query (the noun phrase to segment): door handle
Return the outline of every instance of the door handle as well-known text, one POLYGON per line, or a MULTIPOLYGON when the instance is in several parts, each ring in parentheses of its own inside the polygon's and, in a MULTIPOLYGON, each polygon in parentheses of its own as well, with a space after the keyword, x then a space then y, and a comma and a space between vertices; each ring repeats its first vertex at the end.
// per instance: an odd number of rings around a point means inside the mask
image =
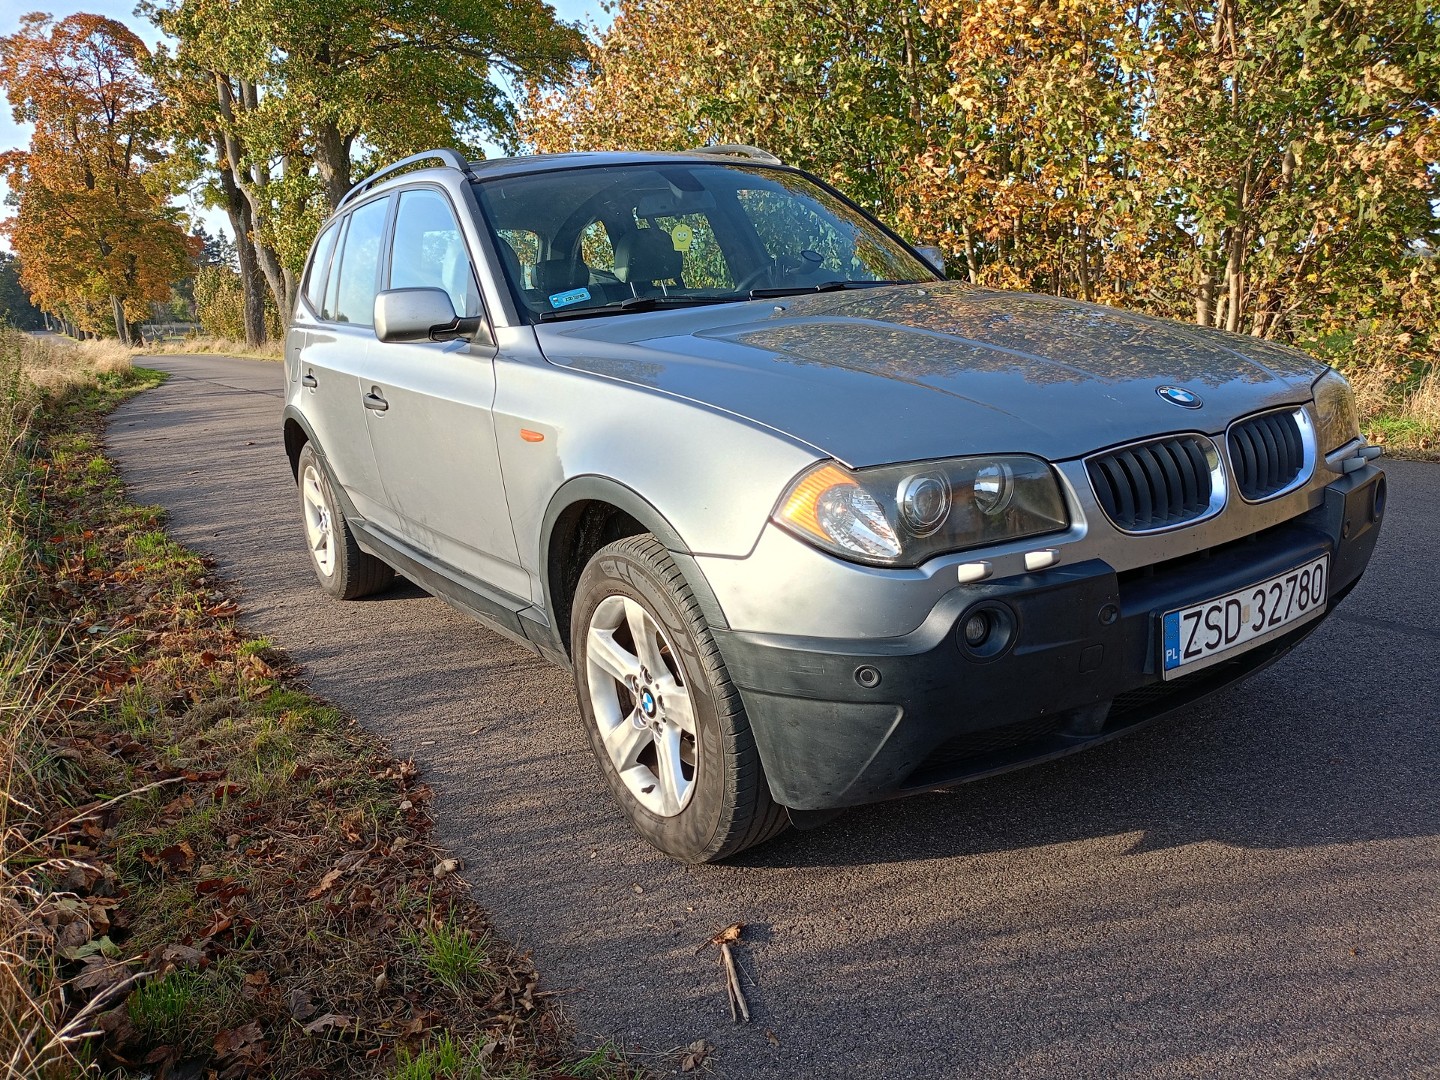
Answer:
POLYGON ((374 387, 371 392, 364 395, 363 402, 365 408, 373 411, 382 412, 387 410, 389 406, 387 401, 378 391, 379 387, 374 387))
POLYGON ((318 387, 318 381, 313 374, 307 372, 301 379, 302 386, 313 389, 318 387))

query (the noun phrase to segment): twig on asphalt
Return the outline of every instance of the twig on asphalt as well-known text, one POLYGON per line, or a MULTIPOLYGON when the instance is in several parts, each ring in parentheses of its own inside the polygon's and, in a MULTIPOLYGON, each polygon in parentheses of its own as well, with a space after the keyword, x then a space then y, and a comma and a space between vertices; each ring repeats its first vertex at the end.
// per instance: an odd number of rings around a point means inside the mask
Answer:
POLYGON ((751 1018, 748 1003, 742 991, 731 945, 741 940, 744 925, 736 922, 714 935, 700 946, 697 952, 711 946, 718 946, 722 964, 725 972, 727 995, 733 1023, 738 1024, 742 1022, 749 1023, 751 1018))

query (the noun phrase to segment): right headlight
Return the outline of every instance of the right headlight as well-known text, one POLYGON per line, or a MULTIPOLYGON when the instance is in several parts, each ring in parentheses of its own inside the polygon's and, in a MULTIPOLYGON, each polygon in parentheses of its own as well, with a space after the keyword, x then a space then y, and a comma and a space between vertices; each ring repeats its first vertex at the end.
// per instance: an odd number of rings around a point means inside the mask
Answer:
POLYGON ((1341 447, 1361 436, 1354 397, 1348 381, 1334 369, 1330 369, 1314 383, 1313 392, 1317 422, 1316 434, 1322 456, 1341 447))
POLYGON ((885 566, 916 566, 933 556, 1063 530, 1068 526, 1068 518, 1058 482, 1048 463, 1022 454, 987 457, 971 457, 851 471, 832 461, 818 463, 799 476, 788 488, 773 516, 777 523, 824 550, 850 560, 885 566))

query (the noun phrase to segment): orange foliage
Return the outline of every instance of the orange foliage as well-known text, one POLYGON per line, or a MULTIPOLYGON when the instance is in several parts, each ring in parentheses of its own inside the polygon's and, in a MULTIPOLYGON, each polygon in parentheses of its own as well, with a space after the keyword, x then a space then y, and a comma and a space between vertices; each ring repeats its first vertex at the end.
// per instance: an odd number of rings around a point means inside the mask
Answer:
POLYGON ((163 195, 149 184, 148 171, 160 154, 152 125, 158 112, 153 89, 140 67, 148 54, 145 44, 123 24, 101 16, 79 13, 56 23, 43 14, 26 15, 17 34, 0 39, 0 78, 19 120, 36 125, 29 149, 0 154, 0 170, 18 197, 18 213, 2 225, 22 261, 24 282, 39 306, 67 315, 85 330, 100 331, 112 326, 121 340, 128 340, 128 323, 145 317, 150 303, 167 299, 173 282, 187 274, 196 243, 176 223, 163 195))

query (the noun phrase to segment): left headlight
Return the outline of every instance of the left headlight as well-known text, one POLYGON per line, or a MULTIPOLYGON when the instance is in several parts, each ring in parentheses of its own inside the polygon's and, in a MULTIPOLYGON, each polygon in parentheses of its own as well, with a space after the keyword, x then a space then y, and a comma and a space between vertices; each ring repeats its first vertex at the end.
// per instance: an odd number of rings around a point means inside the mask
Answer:
POLYGON ((1069 522, 1059 485, 1048 463, 1022 454, 952 459, 851 471, 832 461, 818 463, 799 476, 788 488, 773 516, 777 523, 824 550, 850 560, 885 566, 916 566, 932 556, 1063 530, 1069 522))
POLYGON ((1331 368, 1314 383, 1313 392, 1317 422, 1316 431, 1321 456, 1328 454, 1361 436, 1356 405, 1348 380, 1331 368))

